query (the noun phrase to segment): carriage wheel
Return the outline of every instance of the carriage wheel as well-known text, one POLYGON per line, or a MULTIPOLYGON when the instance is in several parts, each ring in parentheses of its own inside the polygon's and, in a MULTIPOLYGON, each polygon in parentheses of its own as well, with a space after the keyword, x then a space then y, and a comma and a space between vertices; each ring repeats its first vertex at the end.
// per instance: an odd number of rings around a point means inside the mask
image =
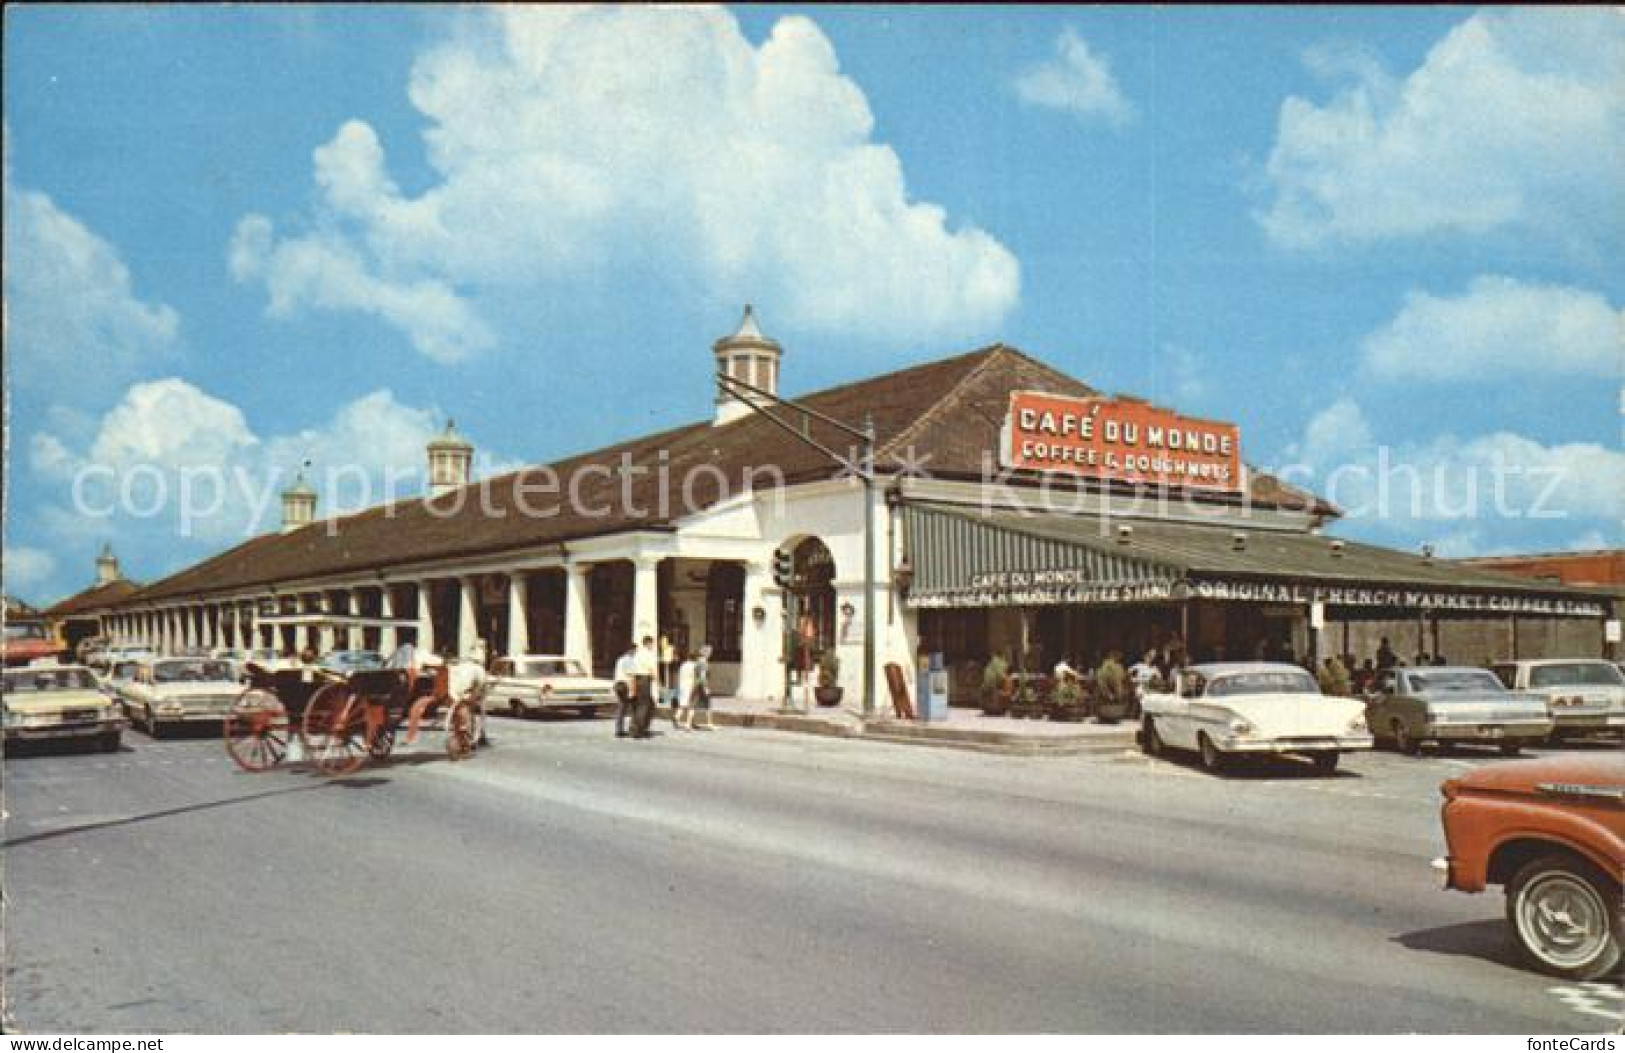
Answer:
POLYGON ((381 761, 387 759, 391 754, 396 741, 396 726, 386 720, 373 734, 369 746, 369 754, 373 760, 381 761))
POLYGON ((449 759, 453 761, 465 760, 473 754, 478 736, 478 715, 473 704, 465 699, 453 704, 446 718, 446 748, 449 759))
POLYGON ((368 755, 365 701, 349 692, 345 685, 331 684, 322 688, 312 696, 306 709, 303 724, 303 740, 308 755, 316 767, 325 774, 335 776, 353 773, 365 763, 368 755))
POLYGON ((262 689, 248 688, 236 701, 224 721, 224 734, 227 750, 236 764, 245 771, 258 773, 270 770, 282 762, 286 754, 292 729, 285 709, 275 695, 262 689))

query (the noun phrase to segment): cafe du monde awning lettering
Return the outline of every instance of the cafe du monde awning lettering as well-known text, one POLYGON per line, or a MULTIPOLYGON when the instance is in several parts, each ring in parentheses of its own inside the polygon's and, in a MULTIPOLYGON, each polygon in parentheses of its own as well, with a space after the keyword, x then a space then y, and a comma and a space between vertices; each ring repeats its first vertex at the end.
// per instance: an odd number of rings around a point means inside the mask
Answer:
POLYGON ((1140 604, 1195 600, 1371 609, 1606 618, 1607 602, 1595 594, 1485 572, 1444 561, 1302 533, 1277 531, 1240 545, 1232 527, 1140 522, 1127 534, 1101 528, 1099 519, 1065 514, 1039 514, 910 503, 904 507, 903 527, 913 573, 904 600, 917 609, 1140 604))

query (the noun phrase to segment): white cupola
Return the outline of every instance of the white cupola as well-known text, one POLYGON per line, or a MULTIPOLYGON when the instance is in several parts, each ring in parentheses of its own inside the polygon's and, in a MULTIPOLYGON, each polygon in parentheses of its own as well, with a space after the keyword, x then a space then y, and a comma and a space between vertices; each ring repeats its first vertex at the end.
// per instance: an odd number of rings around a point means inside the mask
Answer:
MULTIPOLYGON (((764 335, 758 326, 752 307, 747 304, 737 330, 731 335, 718 340, 713 345, 718 373, 746 383, 773 394, 777 394, 782 349, 778 342, 764 335)), ((718 384, 715 424, 724 424, 750 413, 749 407, 718 384)))
POLYGON ((123 576, 116 556, 112 551, 110 543, 105 543, 100 555, 96 558, 96 580, 98 585, 103 585, 120 580, 123 576))
POLYGON ((470 480, 470 468, 474 446, 456 432, 453 420, 448 419, 445 430, 427 445, 429 468, 429 495, 431 499, 467 485, 470 480))
POLYGON ((281 493, 282 515, 282 532, 287 533, 307 525, 314 521, 317 501, 317 492, 306 482, 302 469, 291 485, 281 493))

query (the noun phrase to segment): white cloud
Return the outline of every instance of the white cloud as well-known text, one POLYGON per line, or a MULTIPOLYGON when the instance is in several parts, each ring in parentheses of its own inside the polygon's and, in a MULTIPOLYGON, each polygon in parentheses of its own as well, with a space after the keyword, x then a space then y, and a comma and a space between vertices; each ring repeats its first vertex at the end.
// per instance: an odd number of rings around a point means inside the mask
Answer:
POLYGON ((55 394, 120 382, 148 363, 168 359, 176 350, 180 323, 177 313, 166 304, 145 302, 135 295, 132 278, 117 249, 59 206, 45 193, 15 186, 11 172, 8 127, 4 182, 3 279, 8 381, 26 390, 55 394))
POLYGON ((1324 106, 1296 96, 1284 101, 1266 173, 1274 197, 1259 219, 1272 241, 1295 248, 1442 233, 1481 234, 1501 227, 1577 240, 1620 228, 1625 180, 1625 92, 1620 91, 1620 70, 1625 68, 1625 20, 1616 10, 1555 8, 1484 11, 1468 17, 1433 47, 1420 67, 1402 79, 1391 78, 1367 61, 1333 62, 1318 53, 1310 58, 1320 73, 1343 72, 1353 80, 1324 106))
POLYGON ((40 510, 40 521, 53 532, 77 538, 108 531, 108 520, 116 520, 121 536, 133 533, 220 543, 275 527, 280 511, 278 494, 308 460, 308 478, 320 494, 319 510, 324 517, 420 493, 427 441, 439 430, 435 411, 401 404, 388 390, 379 390, 341 406, 329 420, 317 426, 263 438, 254 433, 240 409, 176 377, 137 384, 100 420, 92 440, 81 449, 48 431, 32 436, 30 451, 35 469, 69 486, 77 505, 51 505, 40 510))
POLYGON ((1505 277, 1480 276, 1458 297, 1442 297, 1419 291, 1410 291, 1398 316, 1363 341, 1364 363, 1382 376, 1436 379, 1497 379, 1517 373, 1576 374, 1616 378, 1625 375, 1625 310, 1613 307, 1598 293, 1571 287, 1528 283, 1505 277))
POLYGON ((1392 541, 1454 541, 1459 549, 1505 547, 1508 539, 1538 531, 1544 537, 1560 522, 1575 530, 1603 529, 1595 524, 1617 524, 1625 515, 1625 452, 1590 442, 1547 444, 1506 430, 1468 438, 1447 435, 1394 445, 1376 443, 1369 421, 1356 401, 1343 397, 1312 418, 1299 442, 1286 452, 1295 465, 1281 468, 1288 480, 1307 485, 1346 510, 1351 522, 1365 525, 1392 541))
POLYGON ((3 590, 7 596, 16 596, 39 605, 43 599, 32 594, 48 583, 56 569, 56 559, 48 552, 34 547, 18 545, 7 545, 3 554, 3 590))
POLYGON ((769 302, 793 325, 829 332, 916 339, 984 332, 999 322, 1019 298, 1019 265, 1007 249, 977 227, 950 228, 942 207, 910 199, 898 155, 872 138, 874 121, 861 89, 841 72, 830 41, 804 16, 783 17, 757 48, 726 10, 631 6, 584 10, 518 5, 472 13, 461 34, 418 57, 411 74, 409 98, 427 120, 427 158, 440 180, 416 197, 406 196, 389 173, 384 148, 366 122, 349 120, 313 156, 320 204, 302 231, 282 235, 260 215, 244 218, 231 247, 232 271, 241 280, 266 282, 274 315, 305 307, 370 311, 408 334, 420 351, 447 360, 478 350, 492 340, 477 306, 480 294, 570 279, 612 260, 655 260, 737 298, 769 302))
POLYGON ((1112 73, 1109 61, 1091 50, 1087 42, 1068 26, 1057 38, 1053 57, 1024 71, 1013 83, 1018 97, 1030 104, 1062 110, 1084 119, 1102 119, 1115 126, 1121 126, 1133 119, 1134 109, 1125 97, 1112 73))

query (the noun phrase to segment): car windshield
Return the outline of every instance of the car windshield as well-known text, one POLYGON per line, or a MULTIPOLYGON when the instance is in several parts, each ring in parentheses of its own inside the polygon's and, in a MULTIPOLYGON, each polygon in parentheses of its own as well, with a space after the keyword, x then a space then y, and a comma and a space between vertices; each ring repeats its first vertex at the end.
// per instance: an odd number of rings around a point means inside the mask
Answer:
POLYGON ((110 679, 123 680, 128 680, 133 678, 137 669, 137 662, 120 662, 114 664, 109 675, 110 679))
POLYGON ((4 693, 8 695, 73 690, 95 690, 97 685, 93 675, 85 668, 61 668, 57 669, 36 669, 9 671, 4 675, 4 693))
POLYGON ((1225 697, 1256 694, 1271 694, 1318 693, 1317 683, 1305 671, 1290 669, 1271 669, 1225 674, 1211 677, 1204 692, 1207 697, 1225 697))
POLYGON ((530 678, 555 677, 582 677, 586 675, 579 663, 569 659, 543 659, 520 663, 520 676, 530 678))
POLYGON ((9 641, 28 640, 43 640, 48 638, 43 625, 31 622, 11 622, 4 625, 4 639, 9 641))
POLYGON ((1405 673, 1411 691, 1417 693, 1481 693, 1504 694, 1504 688, 1500 680, 1488 670, 1453 669, 1422 672, 1405 673))
POLYGON ((209 659, 193 659, 158 663, 153 667, 153 678, 155 683, 172 683, 226 681, 231 681, 235 678, 226 662, 209 659))
POLYGON ((1594 662, 1573 662, 1536 666, 1531 670, 1530 685, 1536 687, 1579 685, 1598 686, 1625 686, 1625 676, 1619 668, 1607 662, 1598 661, 1594 662))

